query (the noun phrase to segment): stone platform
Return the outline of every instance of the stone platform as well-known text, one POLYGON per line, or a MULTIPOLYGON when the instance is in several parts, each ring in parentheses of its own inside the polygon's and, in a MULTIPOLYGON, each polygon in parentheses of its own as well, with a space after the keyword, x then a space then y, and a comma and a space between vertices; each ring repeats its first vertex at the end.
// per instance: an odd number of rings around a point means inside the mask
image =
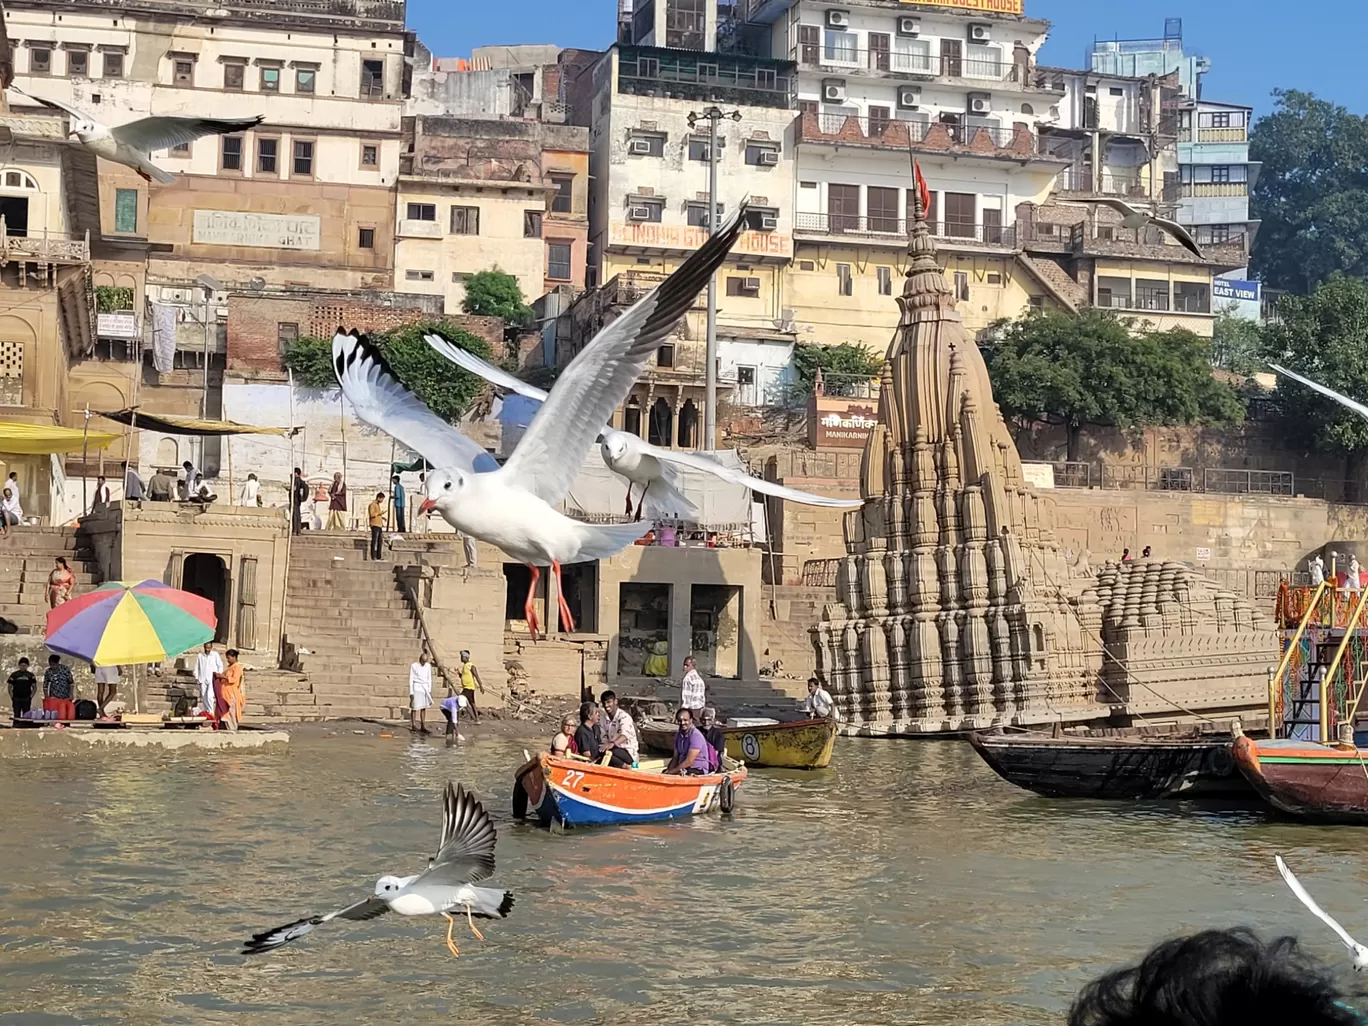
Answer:
POLYGON ((78 728, 16 728, 0 729, 0 758, 18 758, 79 755, 88 752, 120 749, 184 754, 193 752, 252 751, 273 754, 287 752, 290 736, 287 731, 273 730, 213 731, 162 729, 102 729, 78 728))

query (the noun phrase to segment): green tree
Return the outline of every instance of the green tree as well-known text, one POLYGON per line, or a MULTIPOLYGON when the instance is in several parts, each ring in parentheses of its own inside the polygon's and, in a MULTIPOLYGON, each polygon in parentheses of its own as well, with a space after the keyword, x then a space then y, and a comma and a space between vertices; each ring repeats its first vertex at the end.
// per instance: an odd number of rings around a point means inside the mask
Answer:
POLYGON ((1262 220, 1251 266, 1269 285, 1304 294, 1336 271, 1362 276, 1368 275, 1368 119, 1306 92, 1277 90, 1275 111, 1256 122, 1250 141, 1250 159, 1263 165, 1251 199, 1251 216, 1262 220))
POLYGON ((1263 369, 1265 365, 1262 334, 1258 324, 1235 313, 1234 303, 1216 313, 1212 349, 1212 365, 1245 376, 1263 369))
MULTIPOLYGON (((1368 284, 1362 279, 1336 274, 1307 296, 1286 295, 1279 304, 1279 320, 1264 328, 1265 348, 1270 361, 1283 365, 1360 402, 1368 397, 1368 284)), ((1346 477, 1356 479, 1363 470, 1368 451, 1368 422, 1344 407, 1292 381, 1279 380, 1277 398, 1290 436, 1307 439, 1316 450, 1342 454, 1347 458, 1346 477)))
MULTIPOLYGON (((483 380, 455 366, 431 349, 422 338, 427 333, 437 334, 487 360, 492 358, 492 349, 482 338, 440 322, 407 325, 371 337, 397 377, 438 416, 449 422, 455 422, 469 409, 485 387, 483 380)), ((313 388, 334 388, 337 384, 331 357, 332 339, 301 337, 288 345, 284 357, 285 365, 292 370, 297 384, 313 388)))
POLYGON ((1007 417, 1065 425, 1067 432, 1067 459, 1079 460, 1081 430, 1087 425, 1127 427, 1155 424, 1217 423, 1242 420, 1243 410, 1235 391, 1212 377, 1210 343, 1183 329, 1135 332, 1109 312, 1089 310, 1078 316, 1062 313, 1037 313, 1017 321, 998 325, 994 338, 983 346, 996 400, 1007 417))
POLYGON ((468 276, 464 282, 465 293, 462 309, 470 315, 501 317, 510 326, 521 325, 531 318, 533 310, 526 304, 517 277, 500 270, 496 266, 490 270, 475 273, 468 276))
POLYGON ((879 374, 884 361, 863 346, 847 343, 831 346, 803 343, 796 343, 793 356, 793 365, 801 383, 809 392, 819 370, 825 376, 832 375, 856 377, 874 377, 879 374))

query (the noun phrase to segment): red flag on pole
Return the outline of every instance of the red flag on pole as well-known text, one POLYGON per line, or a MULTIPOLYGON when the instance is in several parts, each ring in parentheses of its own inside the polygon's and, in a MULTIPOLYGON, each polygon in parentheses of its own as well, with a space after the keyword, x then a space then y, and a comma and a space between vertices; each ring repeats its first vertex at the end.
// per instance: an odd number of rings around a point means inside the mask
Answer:
POLYGON ((921 206, 920 215, 923 220, 929 216, 931 208, 931 194, 927 183, 921 171, 919 162, 914 161, 914 175, 921 206))

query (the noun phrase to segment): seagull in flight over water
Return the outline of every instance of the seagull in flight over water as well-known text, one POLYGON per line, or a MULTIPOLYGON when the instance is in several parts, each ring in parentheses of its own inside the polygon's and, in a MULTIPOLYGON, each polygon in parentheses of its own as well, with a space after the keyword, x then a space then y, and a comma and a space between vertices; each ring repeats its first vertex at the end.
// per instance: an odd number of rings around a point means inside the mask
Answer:
POLYGON ((145 180, 168 184, 174 183, 178 177, 154 165, 151 158, 152 152, 191 142, 206 135, 236 133, 251 129, 263 122, 263 116, 229 119, 170 116, 147 117, 112 128, 99 123, 80 109, 62 102, 32 95, 12 86, 13 91, 44 106, 67 113, 69 134, 82 147, 97 156, 132 168, 145 180))
MULTIPOLYGON (((598 436, 602 461, 611 470, 628 481, 627 514, 632 515, 631 492, 635 484, 643 488, 636 510, 636 519, 640 520, 647 493, 653 486, 664 496, 655 505, 660 514, 687 517, 696 515, 696 507, 683 493, 679 468, 690 468, 761 493, 804 504, 834 508, 850 508, 862 505, 862 500, 849 500, 816 495, 751 476, 734 467, 725 466, 703 453, 676 450, 650 444, 632 433, 605 427, 598 436)), ((429 334, 425 338, 430 347, 458 366, 485 379, 497 388, 543 403, 548 399, 548 392, 523 381, 437 335, 429 334)))
POLYGON ((454 956, 460 956, 451 934, 456 921, 449 911, 464 909, 473 936, 484 941, 472 918, 505 918, 515 902, 511 891, 471 886, 494 874, 496 834, 486 810, 472 794, 448 782, 445 789, 443 823, 437 851, 424 872, 407 877, 380 876, 371 896, 335 912, 308 917, 255 935, 244 944, 242 954, 258 954, 271 951, 311 933, 317 926, 335 919, 358 921, 369 920, 391 911, 407 916, 442 914, 448 921, 446 945, 454 956))
POLYGON ((556 581, 561 622, 573 633, 574 620, 562 590, 561 565, 607 558, 628 547, 645 532, 639 524, 592 525, 566 517, 554 507, 564 500, 591 446, 618 405, 623 402, 646 365, 726 257, 744 227, 747 208, 743 202, 728 221, 663 282, 596 335, 570 363, 503 467, 481 473, 477 462, 491 458, 481 446, 435 415, 397 379, 373 344, 363 336, 339 330, 333 341, 333 366, 342 391, 358 417, 424 457, 434 469, 428 474, 420 515, 434 509, 459 532, 492 545, 531 569, 525 612, 531 635, 536 639, 538 624, 533 601, 542 566, 549 566, 556 581))
POLYGON ((1325 912, 1306 890, 1280 856, 1275 856, 1278 869, 1287 885, 1298 899, 1317 917, 1330 927, 1351 952, 1354 970, 1362 972, 1368 966, 1368 948, 1354 939, 1339 923, 1325 912))

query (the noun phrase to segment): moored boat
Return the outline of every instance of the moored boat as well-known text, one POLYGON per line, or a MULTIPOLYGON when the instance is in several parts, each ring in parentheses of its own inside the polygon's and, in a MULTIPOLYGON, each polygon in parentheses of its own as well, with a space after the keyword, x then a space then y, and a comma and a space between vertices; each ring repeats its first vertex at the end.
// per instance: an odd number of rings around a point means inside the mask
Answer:
MULTIPOLYGON (((728 757, 754 767, 809 769, 823 769, 830 764, 838 728, 835 721, 828 719, 813 719, 789 722, 761 719, 733 721, 722 726, 728 757)), ((672 754, 676 729, 674 725, 664 721, 647 721, 637 728, 641 742, 651 750, 672 754)))
POLYGON ((970 743, 989 766, 1008 782, 1046 797, 1059 798, 1132 799, 1253 798, 1253 790, 1237 770, 1231 748, 1232 736, 1218 734, 1189 738, 1128 738, 1050 737, 1044 735, 971 733, 970 743))
POLYGON ((1234 753, 1237 767, 1259 795, 1278 810, 1300 818, 1322 822, 1368 824, 1368 752, 1350 745, 1327 746, 1315 741, 1290 739, 1261 740, 1242 737, 1235 740, 1234 753))
POLYGON ((543 826, 576 827, 654 822, 717 811, 731 812, 735 791, 748 775, 744 767, 722 773, 697 776, 664 774, 665 762, 661 760, 641 764, 639 769, 619 768, 542 753, 530 759, 516 773, 514 796, 514 815, 534 815, 543 826))

